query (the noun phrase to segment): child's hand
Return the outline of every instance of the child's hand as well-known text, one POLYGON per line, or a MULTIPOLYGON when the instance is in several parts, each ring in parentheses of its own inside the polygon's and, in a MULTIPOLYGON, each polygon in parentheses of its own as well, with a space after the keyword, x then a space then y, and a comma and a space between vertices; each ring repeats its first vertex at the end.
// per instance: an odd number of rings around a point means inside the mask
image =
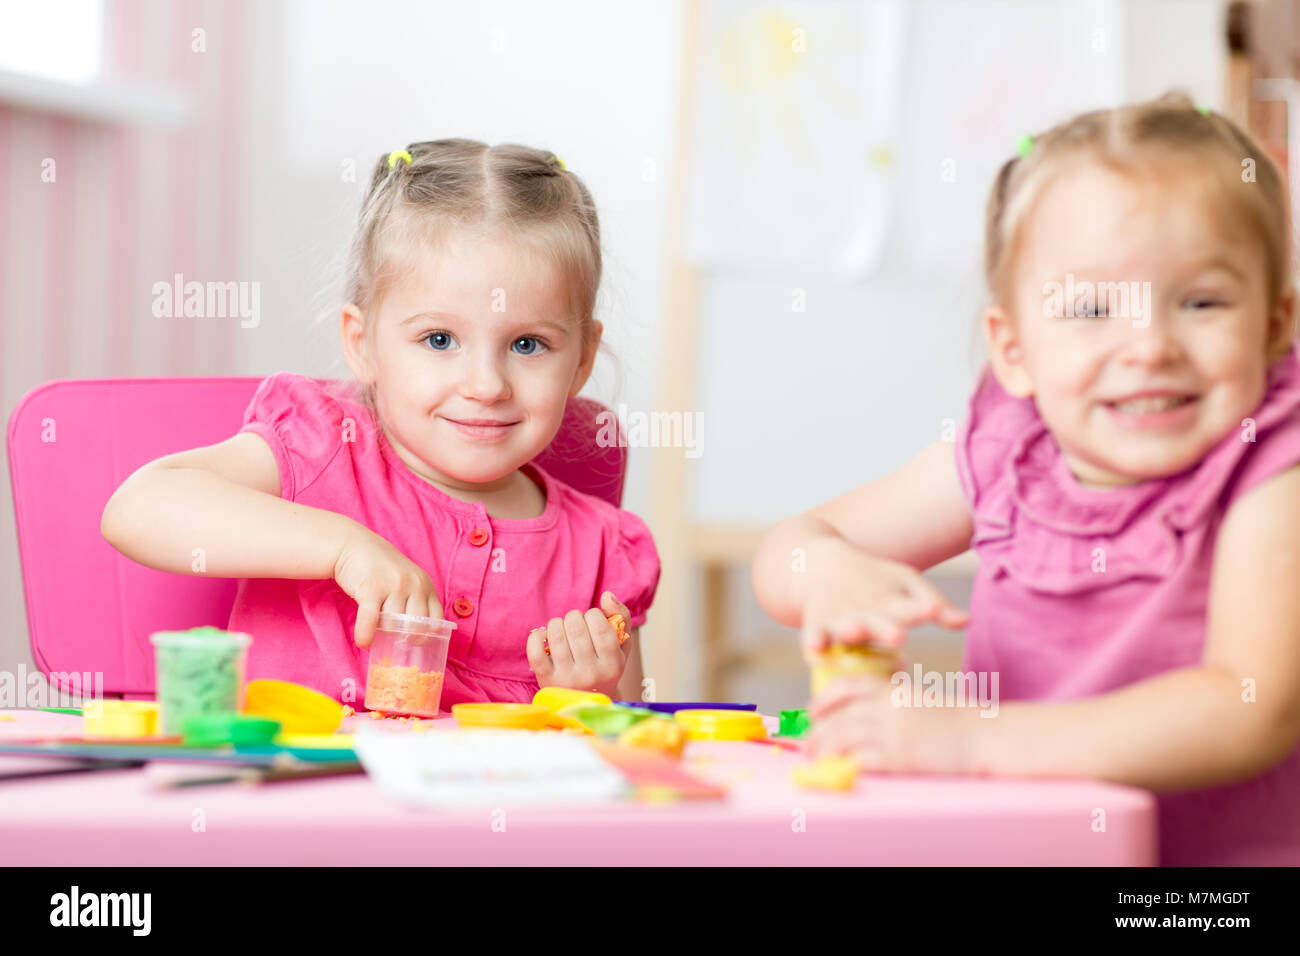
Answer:
POLYGON ((906 628, 925 622, 935 622, 945 627, 959 629, 967 625, 967 613, 956 607, 918 572, 907 565, 870 556, 848 542, 830 542, 816 557, 816 577, 809 582, 802 617, 801 644, 805 654, 820 652, 830 643, 872 643, 895 648, 904 641, 906 628))
POLYGON ((970 745, 967 737, 972 725, 960 708, 903 706, 894 703, 891 697, 894 687, 889 678, 873 674, 848 675, 833 682, 810 704, 809 715, 813 723, 805 744, 812 757, 846 754, 855 755, 864 771, 909 773, 920 772, 956 774, 970 772, 970 745))
POLYGON ((354 639, 358 647, 367 647, 371 643, 381 611, 402 613, 427 617, 443 618, 443 609, 432 582, 424 570, 402 554, 384 538, 359 525, 358 530, 346 542, 335 565, 334 580, 358 605, 354 639))
POLYGON ((527 637, 526 653, 540 686, 556 686, 603 693, 617 700, 617 688, 625 668, 626 656, 620 645, 618 634, 608 619, 608 615, 621 614, 626 622, 631 619, 628 609, 606 590, 601 596, 601 607, 585 611, 571 610, 564 617, 551 619, 546 626, 534 629, 527 637), (549 642, 549 657, 543 649, 543 640, 549 642))

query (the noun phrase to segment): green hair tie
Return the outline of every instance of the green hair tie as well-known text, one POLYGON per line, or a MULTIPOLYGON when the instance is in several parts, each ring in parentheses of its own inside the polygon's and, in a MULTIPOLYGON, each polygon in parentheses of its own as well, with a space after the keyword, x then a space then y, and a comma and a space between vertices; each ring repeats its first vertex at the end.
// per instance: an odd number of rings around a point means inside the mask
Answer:
POLYGON ((1032 135, 1028 134, 1023 134, 1018 138, 1016 146, 1018 155, 1022 158, 1028 155, 1034 145, 1034 139, 1032 135))
POLYGON ((553 159, 560 165, 561 169, 567 171, 567 168, 564 162, 558 155, 552 154, 553 159))
POLYGON ((395 168, 399 158, 405 160, 407 164, 411 164, 413 161, 410 153, 405 150, 398 150, 390 153, 388 159, 388 165, 390 169, 395 168))
POLYGON ((1203 106, 1196 106, 1197 111, 1206 117, 1210 116, 1211 111, 1209 107, 1203 106))

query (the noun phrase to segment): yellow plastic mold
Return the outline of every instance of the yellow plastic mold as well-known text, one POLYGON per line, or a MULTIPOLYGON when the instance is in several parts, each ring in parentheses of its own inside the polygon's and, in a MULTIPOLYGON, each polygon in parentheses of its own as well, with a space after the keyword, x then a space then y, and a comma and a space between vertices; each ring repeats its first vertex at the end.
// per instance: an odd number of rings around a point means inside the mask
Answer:
POLYGON ((160 710, 157 701, 119 700, 99 700, 83 706, 84 736, 124 739, 157 736, 160 710))
POLYGON ((674 719, 685 727, 691 740, 743 740, 762 739, 767 736, 761 717, 757 712, 716 709, 686 709, 675 712, 674 719))
POLYGON ((283 734, 334 734, 343 721, 343 709, 340 703, 313 689, 287 681, 260 679, 249 681, 246 686, 244 712, 280 721, 283 734))
POLYGON ((454 704, 451 710, 459 727, 485 727, 530 730, 540 730, 548 726, 552 713, 544 707, 531 704, 500 702, 454 704))

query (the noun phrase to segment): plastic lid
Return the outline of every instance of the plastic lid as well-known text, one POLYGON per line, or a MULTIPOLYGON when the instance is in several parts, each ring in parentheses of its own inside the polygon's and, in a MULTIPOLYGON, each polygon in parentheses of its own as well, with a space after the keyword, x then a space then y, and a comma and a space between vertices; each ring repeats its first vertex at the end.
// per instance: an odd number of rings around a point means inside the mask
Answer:
POLYGON ((671 714, 681 710, 714 710, 757 711, 757 705, 746 703, 708 702, 651 702, 615 701, 616 704, 650 710, 660 713, 671 714))
POLYGON ((394 612, 381 612, 378 622, 377 629, 402 634, 423 634, 436 633, 457 628, 456 623, 446 620, 394 612))
POLYGON ((156 701, 100 699, 85 704, 82 711, 84 717, 83 732, 90 737, 123 738, 149 737, 156 735, 160 708, 156 701))
POLYGON ((546 727, 551 716, 551 711, 539 705, 502 702, 456 703, 451 709, 459 727, 489 727, 536 730, 546 727))
POLYGON ((759 739, 767 736, 760 714, 755 712, 711 709, 697 710, 679 710, 673 717, 686 726, 692 739, 737 740, 759 739))
POLYGON ((234 648, 248 647, 252 640, 251 635, 241 632, 230 632, 211 626, 203 626, 184 631, 171 631, 157 632, 150 635, 150 641, 157 647, 199 647, 212 648, 224 644, 234 648))
POLYGON ((185 745, 200 746, 219 746, 225 744, 260 744, 270 742, 281 729, 280 721, 251 715, 225 711, 188 716, 183 723, 183 736, 185 745))

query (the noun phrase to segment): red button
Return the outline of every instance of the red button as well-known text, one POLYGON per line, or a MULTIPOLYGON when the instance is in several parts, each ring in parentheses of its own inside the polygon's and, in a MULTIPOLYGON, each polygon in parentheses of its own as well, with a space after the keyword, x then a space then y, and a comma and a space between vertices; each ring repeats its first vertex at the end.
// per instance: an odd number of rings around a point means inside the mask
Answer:
POLYGON ((468 538, 471 544, 475 546, 480 546, 487 542, 489 537, 488 532, 482 528, 474 528, 469 534, 468 538))
POLYGON ((453 609, 456 614, 461 617, 466 617, 473 613, 474 607, 471 601, 465 598, 458 598, 453 605, 453 609))

